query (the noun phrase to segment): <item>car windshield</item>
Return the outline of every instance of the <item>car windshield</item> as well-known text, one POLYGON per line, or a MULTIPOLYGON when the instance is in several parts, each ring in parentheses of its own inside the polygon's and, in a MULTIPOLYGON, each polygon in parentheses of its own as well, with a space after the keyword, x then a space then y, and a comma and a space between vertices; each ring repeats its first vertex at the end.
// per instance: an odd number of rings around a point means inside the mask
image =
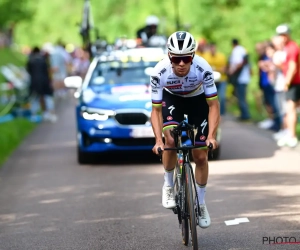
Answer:
POLYGON ((107 62, 99 62, 96 67, 91 77, 89 84, 91 86, 98 86, 104 84, 112 84, 133 83, 137 83, 144 84, 149 82, 149 75, 151 70, 158 62, 147 62, 143 61, 137 62, 130 62, 112 61, 107 62))

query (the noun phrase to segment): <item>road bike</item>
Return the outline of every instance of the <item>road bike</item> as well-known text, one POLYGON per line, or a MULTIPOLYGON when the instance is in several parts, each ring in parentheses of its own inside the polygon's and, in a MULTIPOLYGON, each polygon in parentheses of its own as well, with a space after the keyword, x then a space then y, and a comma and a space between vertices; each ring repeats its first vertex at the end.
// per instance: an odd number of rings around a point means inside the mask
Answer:
MULTIPOLYGON (((203 147, 204 146, 195 146, 195 137, 197 133, 197 128, 193 125, 187 123, 187 115, 185 119, 170 131, 175 143, 175 148, 164 148, 164 150, 173 150, 177 151, 177 161, 174 173, 175 177, 174 184, 174 190, 176 207, 172 209, 175 215, 177 214, 179 225, 181 227, 182 235, 182 241, 184 245, 188 246, 189 240, 189 235, 191 235, 191 241, 193 249, 198 249, 197 227, 201 213, 199 205, 199 199, 197 193, 195 180, 192 165, 191 165, 189 156, 192 149, 203 147), (192 142, 192 145, 182 145, 181 136, 183 131, 185 131, 192 142)), ((213 153, 212 149, 214 145, 210 144, 209 147, 211 154, 213 153)), ((162 151, 159 147, 158 150, 159 154, 162 155, 162 151)))

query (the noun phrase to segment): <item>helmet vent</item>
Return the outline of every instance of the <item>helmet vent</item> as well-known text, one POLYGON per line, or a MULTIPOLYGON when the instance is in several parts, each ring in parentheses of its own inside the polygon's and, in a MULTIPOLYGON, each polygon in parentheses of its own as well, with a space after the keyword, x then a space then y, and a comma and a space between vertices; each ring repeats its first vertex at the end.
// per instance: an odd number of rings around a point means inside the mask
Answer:
POLYGON ((179 40, 178 43, 179 50, 182 50, 184 41, 183 40, 179 40))
POLYGON ((192 43, 192 39, 190 37, 187 47, 190 47, 192 43))
POLYGON ((172 47, 175 47, 173 41, 172 37, 170 40, 170 42, 172 47))

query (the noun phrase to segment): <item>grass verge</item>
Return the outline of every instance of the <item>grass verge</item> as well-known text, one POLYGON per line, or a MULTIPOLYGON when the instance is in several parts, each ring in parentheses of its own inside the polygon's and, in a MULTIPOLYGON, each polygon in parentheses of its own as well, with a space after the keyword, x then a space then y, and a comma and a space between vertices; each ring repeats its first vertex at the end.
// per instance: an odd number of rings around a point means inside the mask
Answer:
MULTIPOLYGON (((35 127, 37 125, 27 120, 22 118, 20 118, 4 123, 0 123, 0 167, 7 159, 10 155, 19 145, 26 135, 27 136, 35 127)), ((6 65, 10 63, 19 66, 24 66, 27 58, 20 53, 9 48, 0 48, 0 67, 6 65)), ((6 81, 4 77, 0 72, 0 84, 6 81)))
POLYGON ((4 123, 0 123, 0 153, 1 151, 0 158, 0 169, 2 165, 16 148, 18 147, 21 142, 36 126, 37 125, 25 119, 21 118, 17 118, 17 119, 4 123))

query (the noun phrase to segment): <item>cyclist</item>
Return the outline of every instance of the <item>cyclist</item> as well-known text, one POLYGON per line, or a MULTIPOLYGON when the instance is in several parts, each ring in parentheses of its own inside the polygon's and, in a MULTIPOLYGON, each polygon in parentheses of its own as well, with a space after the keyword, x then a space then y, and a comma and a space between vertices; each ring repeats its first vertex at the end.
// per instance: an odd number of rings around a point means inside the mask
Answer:
MULTIPOLYGON (((150 78, 152 89, 152 103, 151 122, 156 141, 152 151, 158 155, 158 148, 164 149, 164 147, 174 147, 174 140, 170 133, 170 129, 180 123, 184 119, 184 114, 188 114, 188 122, 195 125, 198 129, 195 141, 195 144, 203 147, 192 150, 193 158, 196 164, 195 176, 197 184, 197 192, 199 199, 201 214, 199 221, 199 226, 203 228, 209 227, 211 220, 205 202, 205 198, 206 186, 208 178, 208 152, 207 147, 211 142, 214 149, 219 146, 215 138, 220 118, 220 110, 216 87, 214 81, 214 75, 211 67, 206 60, 199 56, 195 55, 196 43, 194 38, 190 33, 183 31, 177 31, 170 36, 167 43, 168 57, 159 62, 155 67, 150 78), (162 134, 164 134, 165 144, 163 143, 162 134)), ((165 151, 163 154, 163 165, 165 170, 164 177, 164 184, 162 190, 162 205, 166 208, 172 208, 176 206, 175 202, 173 184, 173 174, 176 162, 176 151, 165 151)))

